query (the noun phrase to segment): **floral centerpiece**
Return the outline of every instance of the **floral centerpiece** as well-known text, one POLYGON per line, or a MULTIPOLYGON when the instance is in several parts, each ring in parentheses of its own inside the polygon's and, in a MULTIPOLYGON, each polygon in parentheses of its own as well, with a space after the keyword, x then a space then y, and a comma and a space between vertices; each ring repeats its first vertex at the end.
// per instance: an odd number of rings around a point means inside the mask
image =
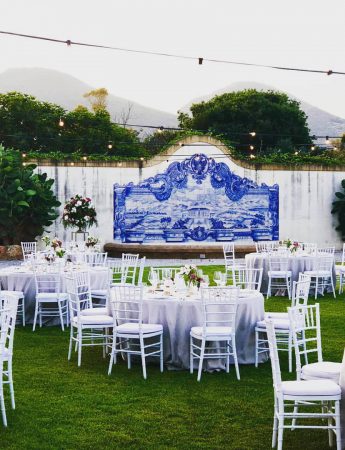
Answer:
POLYGON ((185 282, 187 284, 190 286, 195 286, 200 287, 200 283, 204 280, 198 274, 198 270, 196 266, 194 265, 186 265, 182 267, 181 266, 180 273, 182 275, 185 282))
POLYGON ((294 241, 290 239, 287 239, 283 241, 282 244, 286 246, 291 252, 295 252, 301 248, 301 246, 299 242, 298 241, 294 241))
POLYGON ((52 239, 48 236, 43 236, 42 239, 46 247, 50 247, 50 249, 46 251, 45 259, 50 262, 54 260, 56 255, 60 258, 63 258, 66 252, 66 251, 62 246, 62 242, 60 239, 56 238, 52 239))
POLYGON ((78 194, 73 197, 65 204, 63 212, 62 222, 65 228, 72 227, 77 227, 79 232, 81 232, 92 225, 97 224, 96 213, 95 207, 91 203, 91 199, 87 197, 83 197, 78 194))
POLYGON ((86 241, 85 244, 87 248, 94 248, 100 241, 99 239, 95 237, 89 236, 86 241))

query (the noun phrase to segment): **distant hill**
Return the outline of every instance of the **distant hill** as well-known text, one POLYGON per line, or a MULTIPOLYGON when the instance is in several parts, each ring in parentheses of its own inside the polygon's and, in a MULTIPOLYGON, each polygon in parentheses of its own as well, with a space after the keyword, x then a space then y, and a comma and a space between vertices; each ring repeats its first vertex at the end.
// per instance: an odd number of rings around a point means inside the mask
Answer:
MULTIPOLYGON (((72 110, 78 105, 82 104, 88 106, 87 100, 83 98, 83 94, 95 88, 68 74, 53 70, 41 68, 17 68, 10 69, 0 74, 0 92, 5 93, 11 91, 17 91, 33 95, 42 101, 46 101, 58 104, 68 110, 72 110)), ((131 105, 131 111, 128 123, 133 123, 143 125, 151 125, 171 127, 177 127, 177 119, 175 115, 170 113, 147 107, 135 102, 130 101, 124 98, 109 94, 108 101, 108 109, 114 122, 123 122, 123 115, 127 114, 129 105, 131 105)), ((149 132, 148 128, 144 133, 149 132)), ((96 86, 99 87, 107 87, 105 86, 96 86)))
MULTIPOLYGON (((334 115, 299 99, 288 93, 286 94, 290 97, 300 101, 301 105, 301 109, 305 112, 308 117, 308 123, 312 135, 330 135, 337 136, 345 133, 345 119, 334 115)), ((278 90, 272 86, 253 82, 237 82, 239 83, 234 83, 227 86, 210 94, 194 99, 182 108, 181 111, 188 112, 190 107, 193 103, 197 103, 209 100, 215 96, 229 92, 238 91, 246 89, 256 89, 260 91, 278 90)))

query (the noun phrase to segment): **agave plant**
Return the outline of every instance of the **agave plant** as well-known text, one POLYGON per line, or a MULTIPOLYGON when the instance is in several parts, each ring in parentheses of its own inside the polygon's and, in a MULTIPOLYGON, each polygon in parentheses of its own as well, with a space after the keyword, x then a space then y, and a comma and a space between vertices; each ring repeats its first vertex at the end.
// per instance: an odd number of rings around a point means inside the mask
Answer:
POLYGON ((340 232, 343 240, 345 240, 345 180, 342 180, 341 185, 342 189, 343 187, 343 192, 336 192, 335 195, 338 199, 334 201, 333 200, 331 213, 337 215, 338 220, 338 224, 336 228, 336 230, 340 232))

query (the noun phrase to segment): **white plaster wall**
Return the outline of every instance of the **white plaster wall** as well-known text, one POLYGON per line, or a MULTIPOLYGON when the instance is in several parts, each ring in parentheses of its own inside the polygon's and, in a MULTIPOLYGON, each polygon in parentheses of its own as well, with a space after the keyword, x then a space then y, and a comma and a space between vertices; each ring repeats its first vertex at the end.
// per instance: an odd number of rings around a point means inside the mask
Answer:
MULTIPOLYGON (((42 166, 37 169, 42 172, 46 172, 48 176, 55 179, 55 192, 62 204, 70 197, 78 193, 87 196, 91 197, 96 207, 99 225, 96 229, 90 229, 91 234, 98 236, 102 239, 103 243, 113 241, 113 183, 125 184, 131 182, 136 183, 165 170, 172 161, 181 160, 196 153, 203 153, 209 156, 218 156, 217 162, 225 162, 233 172, 242 177, 250 178, 258 183, 279 184, 280 222, 280 239, 289 237, 301 241, 316 242, 320 245, 335 244, 338 249, 342 244, 339 236, 334 227, 334 218, 330 212, 334 194, 340 187, 341 180, 345 177, 344 172, 320 171, 258 171, 246 169, 236 165, 215 146, 205 146, 204 142, 191 145, 179 148, 171 157, 162 157, 162 162, 157 165, 140 170, 135 168, 109 167, 64 167, 42 166)), ((69 240, 71 231, 65 231, 59 219, 50 231, 69 240)))

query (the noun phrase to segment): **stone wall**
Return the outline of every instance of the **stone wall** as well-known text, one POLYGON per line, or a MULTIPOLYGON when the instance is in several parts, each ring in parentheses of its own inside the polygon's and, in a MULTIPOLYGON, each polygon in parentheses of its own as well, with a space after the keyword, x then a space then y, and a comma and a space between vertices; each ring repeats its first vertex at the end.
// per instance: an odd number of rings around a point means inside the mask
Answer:
MULTIPOLYGON (((139 161, 119 163, 108 163, 96 164, 91 162, 69 163, 62 163, 55 165, 49 162, 41 162, 38 170, 55 179, 54 189, 60 201, 64 203, 65 199, 78 193, 92 198, 97 210, 99 223, 98 228, 90 231, 93 235, 99 236, 104 243, 113 241, 113 183, 126 184, 130 182, 136 183, 158 173, 164 172, 172 161, 182 160, 196 153, 203 153, 209 156, 215 156, 218 161, 225 162, 234 173, 242 177, 246 177, 260 184, 265 183, 271 186, 277 183, 279 187, 279 193, 280 239, 289 237, 302 241, 317 242, 321 245, 336 245, 337 249, 342 247, 342 242, 334 226, 334 218, 330 212, 334 194, 340 187, 341 181, 345 176, 342 168, 328 168, 303 166, 296 171, 289 167, 273 166, 256 167, 255 164, 242 164, 232 159, 227 148, 212 138, 194 136, 183 140, 183 146, 179 145, 173 146, 164 153, 148 161, 139 161)), ((66 239, 70 239, 70 231, 65 232, 59 219, 51 231, 66 239)))

